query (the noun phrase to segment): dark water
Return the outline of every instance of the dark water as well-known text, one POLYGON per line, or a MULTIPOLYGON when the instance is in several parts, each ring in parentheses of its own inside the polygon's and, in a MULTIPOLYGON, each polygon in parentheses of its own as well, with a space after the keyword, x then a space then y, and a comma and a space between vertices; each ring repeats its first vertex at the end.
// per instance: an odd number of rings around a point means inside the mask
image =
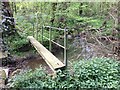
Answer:
POLYGON ((45 68, 45 72, 48 73, 52 73, 52 71, 47 64, 44 59, 43 60, 41 56, 33 56, 31 57, 32 56, 19 60, 16 66, 18 67, 16 68, 25 69, 30 69, 35 70, 37 68, 41 68, 39 67, 45 68))
POLYGON ((34 70, 35 68, 39 68, 40 66, 46 69, 46 71, 44 72, 51 73, 52 73, 52 71, 49 67, 45 61, 46 60, 42 60, 44 59, 38 57, 38 58, 32 60, 28 60, 26 64, 26 67, 28 67, 34 70))

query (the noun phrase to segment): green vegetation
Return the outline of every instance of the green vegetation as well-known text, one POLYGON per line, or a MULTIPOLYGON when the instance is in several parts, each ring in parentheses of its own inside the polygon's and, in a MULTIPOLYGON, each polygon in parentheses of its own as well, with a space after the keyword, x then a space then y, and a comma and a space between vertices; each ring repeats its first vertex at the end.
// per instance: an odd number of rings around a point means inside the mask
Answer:
MULTIPOLYGON (((16 75, 11 78, 8 83, 8 86, 12 88, 38 88, 42 89, 46 88, 46 89, 50 88, 55 90, 63 88, 72 88, 78 90, 78 88, 87 88, 91 90, 90 88, 116 88, 114 89, 120 88, 120 62, 111 58, 118 59, 120 56, 119 51, 119 47, 115 45, 119 45, 118 37, 120 37, 117 33, 119 32, 119 27, 117 31, 118 22, 117 20, 118 16, 117 9, 118 4, 115 2, 57 2, 53 2, 55 3, 49 2, 7 2, 5 7, 3 4, 3 8, 7 8, 11 9, 11 15, 6 16, 6 20, 2 20, 2 28, 5 35, 3 35, 3 40, 6 41, 6 45, 9 47, 8 50, 13 56, 16 56, 16 60, 18 67, 15 67, 16 70, 20 67, 21 71, 23 69, 22 64, 26 64, 26 66, 31 59, 36 60, 37 55, 35 56, 30 53, 36 54, 34 50, 27 39, 27 36, 32 36, 34 37, 47 48, 49 47, 49 40, 44 38, 42 43, 42 31, 44 31, 44 36, 48 38, 50 36, 49 32, 49 28, 43 28, 43 26, 50 26, 63 29, 66 28, 68 29, 67 37, 68 37, 67 41, 68 66, 66 70, 60 71, 62 70, 57 70, 57 75, 54 77, 50 76, 44 72, 44 68, 41 67, 34 70, 27 70, 23 71, 16 75), (14 21, 15 18, 15 23, 14 21), (103 58, 98 58, 101 57, 103 58)), ((63 45, 64 31, 56 30, 52 29, 52 40, 58 43, 63 45)), ((52 44, 52 53, 60 58, 61 62, 63 59, 63 49, 56 45, 52 44)), ((5 10, 1 10, 4 11, 3 17, 9 13, 9 9, 7 14, 5 10)), ((2 50, 2 44, 0 48, 2 50)), ((32 63, 31 65, 36 66, 32 63)), ((1 41, 2 43, 2 38, 1 41)), ((13 65, 8 65, 11 66, 13 65)))
POLYGON ((39 89, 48 88, 55 88, 59 89, 64 88, 76 88, 76 89, 77 90, 77 88, 115 88, 116 90, 119 86, 120 81, 120 73, 119 71, 120 67, 119 62, 116 61, 109 58, 94 58, 88 61, 82 60, 75 62, 74 61, 73 68, 71 71, 67 70, 63 71, 63 72, 60 70, 57 71, 57 76, 53 78, 44 73, 44 69, 40 68, 36 69, 35 71, 31 71, 31 70, 26 72, 26 71, 18 75, 17 75, 10 80, 10 87, 21 88, 25 88, 23 87, 30 88, 41 88, 39 89))
MULTIPOLYGON (((76 30, 77 32, 81 32, 85 30, 88 27, 95 28, 99 29, 102 25, 105 20, 107 20, 107 24, 106 27, 101 33, 106 36, 107 35, 111 35, 112 31, 111 29, 114 24, 113 20, 109 19, 106 19, 106 17, 110 17, 107 12, 107 11, 110 7, 112 3, 91 3, 74 3, 51 3, 47 2, 37 3, 27 2, 29 3, 20 2, 16 2, 15 5, 17 7, 12 7, 14 13, 14 17, 17 25, 16 24, 17 31, 21 37, 11 37, 8 39, 6 39, 8 43, 7 43, 11 50, 9 51, 13 53, 15 52, 22 53, 15 50, 18 48, 29 42, 26 40, 27 36, 31 35, 38 39, 38 41, 41 41, 41 29, 43 25, 46 25, 64 28, 67 27, 68 29, 69 27, 70 33, 72 29, 76 30), (51 19, 54 19, 53 23, 51 23, 51 19), (100 14, 103 13, 105 14, 100 14), (16 12, 15 10, 16 8, 16 12), (102 10, 103 9, 105 10, 102 10)), ((61 32, 53 30, 52 35, 53 35, 52 38, 54 40, 59 36, 61 32)), ((47 38, 49 36, 48 31, 44 29, 44 34, 47 38)), ((48 46, 48 40, 46 39, 44 39, 44 44, 47 48, 48 46)), ((11 4, 12 6, 12 3, 11 4)))
MULTIPOLYGON (((83 3, 85 4, 81 6, 81 4, 79 3, 56 3, 54 7, 53 3, 31 3, 33 2, 24 3, 20 2, 19 4, 18 2, 14 5, 16 5, 17 13, 14 13, 15 20, 17 25, 16 26, 18 34, 19 32, 20 37, 16 36, 14 38, 14 36, 7 39, 6 39, 8 43, 7 43, 10 48, 10 52, 13 53, 22 53, 16 50, 18 49, 18 48, 23 46, 29 42, 26 40, 27 36, 31 35, 39 39, 37 40, 40 41, 41 41, 41 31, 42 25, 51 25, 51 18, 53 18, 55 19, 52 26, 64 28, 66 27, 69 28, 70 32, 73 29, 78 30, 76 31, 80 32, 84 31, 88 26, 91 26, 91 28, 100 28, 102 25, 104 21, 106 16, 104 16, 107 12, 104 12, 104 15, 101 16, 97 15, 99 12, 98 11, 98 10, 100 6, 97 2, 98 7, 93 3, 89 4, 87 3, 83 3), (82 13, 81 15, 78 13, 80 9, 81 11, 82 9, 82 13), (93 4, 96 6, 91 6, 91 10, 90 8, 90 5, 91 5, 93 4), (89 16, 95 13, 98 13, 95 15, 91 16, 89 16), (96 8, 98 9, 96 11, 95 7, 96 8), (63 21, 60 20, 63 19, 63 21)), ((111 29, 113 24, 112 20, 108 20, 107 26, 103 32, 102 31, 102 35, 111 35, 111 29)), ((57 38, 55 37, 59 37, 60 33, 61 32, 53 30, 52 34, 52 38, 53 40, 57 38)), ((44 39, 44 44, 48 49, 48 40, 44 39)), ((44 35, 47 37, 49 36, 48 31, 44 30, 45 31, 44 35)), ((109 5, 106 2, 105 6, 109 5)), ((13 9, 14 11, 14 7, 12 7, 13 9)), ((107 11, 107 9, 104 10, 107 11)), ((110 7, 105 7, 108 8, 110 7)))

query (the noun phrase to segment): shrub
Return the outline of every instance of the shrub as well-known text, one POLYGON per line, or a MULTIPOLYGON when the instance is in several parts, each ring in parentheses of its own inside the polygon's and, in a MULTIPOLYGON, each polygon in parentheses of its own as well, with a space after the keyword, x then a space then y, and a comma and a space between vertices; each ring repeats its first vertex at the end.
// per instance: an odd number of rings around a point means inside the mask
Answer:
POLYGON ((11 87, 20 88, 21 87, 22 88, 26 88, 24 87, 28 88, 26 87, 33 88, 43 88, 45 83, 47 79, 47 74, 44 73, 42 68, 39 68, 34 71, 30 70, 21 72, 20 74, 12 77, 13 78, 8 81, 11 83, 7 84, 11 87))
POLYGON ((120 79, 119 69, 120 67, 118 62, 114 60, 107 58, 95 58, 88 61, 82 60, 78 61, 80 62, 75 62, 73 66, 73 71, 66 70, 62 72, 61 70, 58 70, 55 78, 53 78, 44 73, 43 69, 41 68, 39 68, 34 71, 30 71, 20 74, 15 77, 12 78, 9 83, 10 87, 14 87, 17 88, 21 87, 34 88, 41 88, 39 89, 48 88, 74 88, 74 90, 78 88, 117 88, 119 87, 120 79))
POLYGON ((120 67, 118 62, 109 58, 94 58, 94 59, 87 61, 85 61, 83 60, 78 63, 77 62, 74 66, 74 77, 78 83, 79 86, 80 84, 80 87, 87 88, 95 87, 96 89, 96 87, 99 88, 99 87, 104 88, 116 88, 118 85, 120 81, 119 82, 120 78, 119 69, 120 67))

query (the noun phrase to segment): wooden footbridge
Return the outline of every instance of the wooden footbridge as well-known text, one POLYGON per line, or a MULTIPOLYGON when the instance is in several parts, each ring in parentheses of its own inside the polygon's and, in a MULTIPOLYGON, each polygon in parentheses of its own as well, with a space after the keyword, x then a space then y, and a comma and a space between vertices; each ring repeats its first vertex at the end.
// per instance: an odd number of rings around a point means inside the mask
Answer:
POLYGON ((42 36, 42 41, 41 43, 39 42, 32 36, 28 36, 27 38, 37 51, 42 57, 54 73, 57 72, 55 70, 63 68, 67 66, 67 29, 63 29, 54 27, 47 26, 43 26, 42 29, 41 38, 42 36), (53 41, 51 37, 53 37, 50 35, 52 35, 51 31, 54 29, 55 30, 60 30, 64 31, 64 46, 61 45, 56 42, 53 41), (64 63, 62 62, 49 51, 51 51, 52 43, 53 43, 64 49, 64 63), (47 49, 41 44, 42 43, 44 38, 47 38, 45 39, 49 40, 49 50, 47 49), (43 35, 44 31, 44 28, 49 28, 49 38, 48 38, 43 35))
MULTIPOLYGON (((42 42, 41 43, 36 40, 33 36, 28 36, 27 38, 34 47, 42 57, 51 69, 53 71, 53 75, 57 74, 56 73, 57 68, 58 69, 65 68, 67 65, 67 29, 63 29, 54 27, 47 26, 43 26, 41 32, 42 32, 41 35, 42 42), (52 48, 50 47, 52 47, 52 43, 53 43, 64 49, 64 62, 61 61, 50 52, 52 48), (51 31, 53 30, 60 30, 64 31, 64 44, 63 46, 54 41, 53 40, 51 35, 52 35, 51 31), (49 50, 45 48, 42 44, 44 38, 48 39, 49 41, 49 50), (48 38, 43 35, 44 31, 44 28, 49 28, 49 38, 48 38)), ((5 53, 2 47, 2 39, 0 39, 0 62, 1 60, 0 65, 1 63, 0 72, 0 77, 4 75, 2 74, 5 74, 5 71, 2 67, 2 59, 9 57, 8 56, 7 52, 6 51, 5 53)), ((0 89, 2 86, 2 89, 5 85, 5 80, 2 78, 4 77, 0 78, 0 89)), ((0 38, 2 38, 1 36, 0 38)))

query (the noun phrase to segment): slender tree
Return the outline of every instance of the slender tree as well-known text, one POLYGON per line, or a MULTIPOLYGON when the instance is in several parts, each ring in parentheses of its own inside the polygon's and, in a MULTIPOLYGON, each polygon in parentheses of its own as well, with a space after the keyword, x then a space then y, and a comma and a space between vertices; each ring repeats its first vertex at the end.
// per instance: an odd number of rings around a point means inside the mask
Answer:
POLYGON ((55 14, 57 3, 53 3, 51 4, 52 8, 52 17, 50 21, 52 25, 53 25, 53 24, 55 20, 55 14))
MULTIPOLYGON (((119 41, 118 46, 118 51, 117 51, 119 59, 120 61, 120 11, 118 11, 118 24, 117 28, 118 32, 118 43, 119 41)), ((120 0, 117 5, 118 6, 117 10, 120 10, 120 0)))
POLYGON ((82 8, 83 4, 81 1, 79 8, 79 12, 78 10, 79 16, 81 16, 83 12, 82 8))

